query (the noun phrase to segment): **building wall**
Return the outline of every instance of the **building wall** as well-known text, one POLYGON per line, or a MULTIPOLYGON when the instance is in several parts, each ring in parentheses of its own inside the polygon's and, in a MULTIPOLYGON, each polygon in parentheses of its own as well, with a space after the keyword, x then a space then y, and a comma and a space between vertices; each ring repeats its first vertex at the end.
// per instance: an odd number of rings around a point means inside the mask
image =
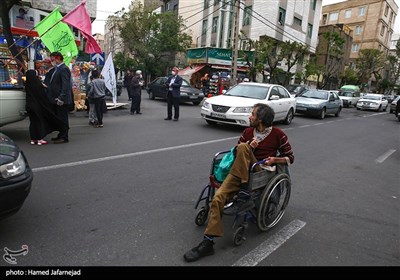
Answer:
POLYGON ((370 48, 381 50, 385 53, 389 53, 391 38, 393 34, 395 19, 398 12, 398 7, 394 1, 395 0, 360 0, 356 1, 348 1, 325 6, 323 6, 322 11, 321 26, 329 24, 334 24, 338 23, 348 25, 353 31, 353 48, 349 58, 353 61, 358 57, 359 50, 370 48), (338 13, 337 19, 331 19, 331 14, 338 13), (364 15, 360 15, 360 10, 364 7, 364 15), (357 28, 362 31, 359 33, 357 32, 357 28))
MULTIPOLYGON (((79 0, 51 0, 53 1, 45 0, 31 0, 32 6, 32 8, 40 9, 46 11, 50 12, 56 8, 58 6, 60 6, 60 13, 65 14, 72 10, 75 7, 83 1, 79 0)), ((88 11, 89 15, 92 19, 95 19, 96 17, 97 4, 97 0, 87 0, 86 3, 86 7, 88 11)))

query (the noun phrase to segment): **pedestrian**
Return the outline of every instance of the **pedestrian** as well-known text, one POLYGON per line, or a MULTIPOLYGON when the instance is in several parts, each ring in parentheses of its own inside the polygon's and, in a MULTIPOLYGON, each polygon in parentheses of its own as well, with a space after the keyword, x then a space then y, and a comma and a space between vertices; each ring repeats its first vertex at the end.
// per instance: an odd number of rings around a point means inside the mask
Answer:
POLYGON ((180 94, 180 87, 181 89, 183 78, 178 75, 179 69, 178 67, 174 67, 172 70, 171 74, 168 78, 166 84, 168 88, 167 99, 167 117, 163 120, 171 120, 172 118, 172 105, 174 108, 174 121, 178 121, 179 117, 180 94))
POLYGON ((49 143, 45 140, 44 141, 45 136, 54 131, 62 131, 68 128, 65 123, 55 115, 53 107, 48 98, 46 92, 47 88, 40 80, 36 71, 34 70, 27 70, 26 75, 25 89, 26 91, 26 109, 30 122, 29 128, 30 138, 30 143, 33 145, 44 145, 49 143))
POLYGON ((133 77, 132 73, 129 69, 128 71, 127 69, 126 74, 124 78, 124 85, 127 89, 128 99, 130 102, 132 99, 132 95, 130 89, 130 84, 133 77))
POLYGON ((141 70, 137 70, 134 75, 129 86, 132 98, 131 108, 130 113, 132 116, 136 111, 136 114, 143 114, 140 112, 141 96, 141 91, 143 84, 141 72, 141 70))
POLYGON ((106 89, 105 80, 100 78, 100 74, 98 70, 94 70, 92 71, 92 75, 93 79, 92 82, 88 87, 88 92, 89 104, 94 104, 94 108, 96 115, 97 121, 98 122, 94 123, 93 127, 100 128, 104 126, 103 123, 103 106, 105 95, 106 89))
POLYGON ((54 52, 50 54, 51 61, 54 67, 54 68, 51 72, 51 77, 49 74, 47 79, 48 85, 48 95, 52 104, 56 115, 63 121, 66 126, 58 133, 57 137, 51 139, 56 144, 69 143, 68 131, 69 133, 69 121, 68 117, 69 111, 69 107, 72 102, 71 73, 69 68, 63 61, 63 55, 59 52, 54 52))
POLYGON ((201 243, 184 254, 184 259, 188 262, 195 261, 205 256, 214 254, 214 237, 219 237, 223 236, 222 214, 234 214, 243 211, 253 209, 255 206, 248 189, 249 171, 249 166, 264 159, 266 160, 265 165, 270 167, 279 164, 292 164, 294 160, 293 152, 287 136, 280 128, 274 127, 272 125, 275 113, 272 108, 265 104, 259 103, 254 105, 250 117, 249 115, 250 127, 245 129, 240 138, 236 147, 236 154, 234 162, 227 176, 220 187, 217 190, 212 200, 209 216, 210 217, 201 243), (237 192, 239 198, 231 207, 227 208, 228 213, 224 209, 225 203, 237 192))
POLYGON ((201 78, 202 88, 202 89, 204 96, 207 96, 209 90, 210 84, 209 74, 208 73, 204 73, 206 74, 201 78))

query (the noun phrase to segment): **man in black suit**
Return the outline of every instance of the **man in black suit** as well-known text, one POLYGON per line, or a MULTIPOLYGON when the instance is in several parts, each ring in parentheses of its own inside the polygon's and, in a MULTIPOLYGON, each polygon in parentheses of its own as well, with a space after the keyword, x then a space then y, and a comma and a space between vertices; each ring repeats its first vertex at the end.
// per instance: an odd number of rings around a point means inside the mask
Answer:
POLYGON ((174 121, 178 121, 179 117, 179 113, 180 93, 180 88, 182 85, 182 77, 178 76, 179 68, 175 66, 172 70, 171 74, 167 80, 166 85, 168 87, 167 100, 167 116, 168 117, 163 120, 171 120, 172 118, 172 105, 174 108, 174 121))
POLYGON ((71 74, 69 67, 63 62, 63 55, 59 52, 54 52, 50 54, 51 61, 54 67, 54 71, 48 75, 47 83, 49 95, 50 100, 54 107, 55 113, 66 125, 66 128, 60 130, 58 135, 56 138, 52 138, 55 144, 68 143, 69 141, 68 137, 69 125, 68 115, 69 111, 69 105, 73 103, 71 92, 72 91, 71 74))

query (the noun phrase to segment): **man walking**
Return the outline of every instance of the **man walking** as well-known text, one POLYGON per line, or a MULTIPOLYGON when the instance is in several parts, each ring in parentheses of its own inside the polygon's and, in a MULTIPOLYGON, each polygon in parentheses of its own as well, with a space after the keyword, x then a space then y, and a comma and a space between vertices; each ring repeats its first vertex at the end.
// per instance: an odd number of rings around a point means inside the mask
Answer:
POLYGON ((141 79, 141 72, 142 71, 138 70, 135 73, 135 75, 131 80, 129 87, 129 89, 131 93, 132 100, 130 114, 133 115, 136 111, 136 114, 143 114, 140 112, 141 96, 141 91, 143 83, 141 79))
POLYGON ((174 108, 174 121, 178 121, 179 117, 179 113, 180 93, 180 88, 182 85, 183 78, 178 75, 179 69, 178 67, 174 67, 172 70, 171 74, 167 80, 166 85, 168 87, 167 100, 167 118, 163 119, 165 120, 171 120, 172 118, 172 105, 174 108))
POLYGON ((69 141, 68 135, 69 127, 69 121, 68 117, 69 109, 69 105, 72 104, 72 91, 71 74, 70 70, 63 61, 63 55, 59 52, 54 52, 50 54, 51 61, 54 67, 54 70, 51 75, 49 79, 47 84, 48 88, 50 101, 54 107, 55 113, 66 125, 66 127, 59 131, 57 137, 53 138, 54 144, 68 143, 69 141))

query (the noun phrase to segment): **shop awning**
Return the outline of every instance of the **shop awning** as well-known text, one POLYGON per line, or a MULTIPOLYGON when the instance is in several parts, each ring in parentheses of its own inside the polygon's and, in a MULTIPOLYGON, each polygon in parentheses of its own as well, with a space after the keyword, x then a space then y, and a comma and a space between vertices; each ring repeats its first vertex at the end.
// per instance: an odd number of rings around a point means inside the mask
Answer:
POLYGON ((205 65, 201 65, 199 66, 192 66, 186 67, 186 68, 179 71, 178 74, 182 76, 190 76, 194 73, 198 72, 200 70, 205 67, 205 65))

